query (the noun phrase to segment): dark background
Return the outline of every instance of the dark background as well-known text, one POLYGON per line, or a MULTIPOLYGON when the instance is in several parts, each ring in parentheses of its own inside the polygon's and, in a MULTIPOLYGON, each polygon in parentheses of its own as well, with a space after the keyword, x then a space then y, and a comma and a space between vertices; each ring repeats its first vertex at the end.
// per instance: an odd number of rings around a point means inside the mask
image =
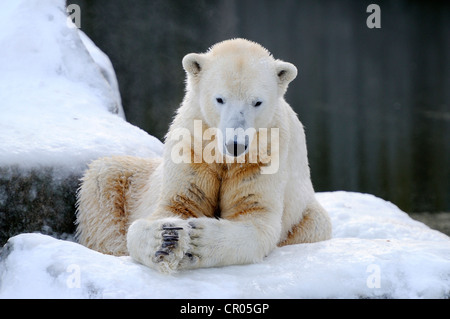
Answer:
POLYGON ((162 140, 174 114, 184 95, 184 73, 180 62, 184 55, 191 52, 203 52, 216 42, 235 37, 243 37, 261 43, 277 58, 293 63, 299 68, 299 76, 290 86, 286 98, 305 126, 313 184, 316 191, 346 190, 370 193, 391 201, 407 212, 427 212, 450 211, 450 6, 448 1, 420 1, 280 0, 95 0, 68 0, 67 4, 79 4, 81 9, 81 28, 110 58, 117 74, 125 112, 128 121, 162 140), (368 29, 366 8, 372 2, 381 7, 381 29, 368 29))

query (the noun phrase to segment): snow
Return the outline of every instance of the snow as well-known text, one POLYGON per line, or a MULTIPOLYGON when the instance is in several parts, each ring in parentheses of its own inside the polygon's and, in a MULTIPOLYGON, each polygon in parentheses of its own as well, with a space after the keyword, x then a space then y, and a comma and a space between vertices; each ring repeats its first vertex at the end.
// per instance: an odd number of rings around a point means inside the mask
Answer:
MULTIPOLYGON (((343 192, 317 193, 318 199, 329 212, 333 222, 333 238, 328 241, 277 248, 260 263, 255 264, 191 270, 171 275, 164 275, 137 263, 129 257, 116 257, 101 254, 69 240, 62 240, 37 233, 26 233, 11 237, 0 253, 0 298, 450 298, 450 238, 414 220, 391 203, 367 194, 343 192)), ((106 155, 123 154, 142 156, 159 156, 163 149, 160 141, 125 121, 116 78, 110 60, 79 29, 67 27, 64 0, 18 0, 0 2, 0 161, 0 166, 16 165, 24 169, 43 166, 60 167, 63 172, 80 172, 90 160, 106 155)))
POLYGON ((81 172, 91 160, 102 156, 115 155, 158 156, 162 151, 162 143, 152 136, 125 121, 116 77, 109 58, 79 29, 68 26, 64 0, 22 0, 20 1, 2 1, 0 5, 0 99, 0 166, 15 165, 25 169, 45 166, 60 167, 63 173, 81 172))
POLYGON ((393 204, 367 194, 344 192, 317 193, 319 200, 331 215, 334 230, 332 239, 324 242, 294 245, 277 248, 260 263, 184 271, 173 275, 164 275, 137 263, 129 257, 117 257, 101 254, 73 242, 60 240, 41 234, 21 234, 10 239, 3 249, 0 265, 0 298, 227 298, 450 298, 450 238, 410 218, 393 204))

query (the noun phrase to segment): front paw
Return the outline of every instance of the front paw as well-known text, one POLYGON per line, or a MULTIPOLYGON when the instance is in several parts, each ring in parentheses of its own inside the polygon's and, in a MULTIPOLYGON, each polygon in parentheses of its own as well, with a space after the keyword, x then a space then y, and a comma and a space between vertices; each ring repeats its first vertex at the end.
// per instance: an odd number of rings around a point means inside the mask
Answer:
POLYGON ((131 256, 138 261, 163 273, 172 273, 182 268, 195 268, 200 259, 196 243, 199 236, 199 227, 192 221, 171 218, 152 222, 145 220, 139 220, 131 225, 128 234, 128 249, 131 256))
POLYGON ((195 223, 183 220, 175 222, 167 222, 162 224, 159 231, 160 235, 155 236, 159 239, 160 244, 157 248, 153 258, 153 263, 164 272, 172 272, 182 268, 189 268, 194 266, 200 257, 197 253, 195 248, 196 228, 195 223))

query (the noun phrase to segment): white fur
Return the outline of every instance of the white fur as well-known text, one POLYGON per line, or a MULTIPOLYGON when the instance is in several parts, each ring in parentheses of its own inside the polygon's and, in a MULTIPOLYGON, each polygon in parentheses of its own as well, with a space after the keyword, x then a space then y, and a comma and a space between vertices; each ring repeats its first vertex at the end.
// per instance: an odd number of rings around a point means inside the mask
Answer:
MULTIPOLYGON (((128 253, 137 261, 163 272, 170 272, 182 269, 251 263, 259 261, 278 245, 325 240, 331 237, 331 223, 326 212, 315 199, 309 171, 304 130, 295 113, 283 98, 288 85, 297 75, 297 68, 289 63, 274 59, 266 50, 257 44, 243 39, 234 39, 217 44, 204 54, 188 54, 183 60, 183 66, 187 74, 187 89, 185 98, 176 115, 167 135, 162 163, 147 176, 147 183, 130 183, 135 195, 129 198, 127 221, 130 225, 126 237, 128 253), (270 174, 251 173, 252 166, 247 163, 221 166, 210 165, 203 163, 196 166, 190 163, 175 163, 172 159, 172 149, 180 140, 176 129, 181 128, 194 132, 194 120, 203 120, 203 129, 216 127, 223 131, 229 128, 279 129, 279 143, 272 145, 270 156, 278 158, 276 171, 270 174), (211 210, 204 216, 202 212, 210 201, 217 198, 222 218, 213 218, 211 210), (172 203, 182 203, 183 199, 189 209, 177 211, 172 203), (171 248, 164 248, 168 236, 174 239, 171 248), (243 177, 220 172, 242 172, 243 177), (193 213, 197 213, 196 219, 188 215, 193 213), (196 207, 202 211, 194 211, 191 207, 196 207)), ((91 220, 101 220, 101 212, 93 212, 91 207, 85 203, 91 192, 82 187, 79 212, 79 221, 87 214, 98 214, 91 220)), ((102 232, 101 227, 79 222, 79 233, 94 243, 98 232, 102 232)), ((122 171, 136 171, 128 162, 123 166, 122 171)), ((245 143, 245 136, 236 135, 238 143, 245 143)), ((220 148, 233 141, 225 137, 220 148)), ((250 143, 256 135, 250 135, 250 143)))

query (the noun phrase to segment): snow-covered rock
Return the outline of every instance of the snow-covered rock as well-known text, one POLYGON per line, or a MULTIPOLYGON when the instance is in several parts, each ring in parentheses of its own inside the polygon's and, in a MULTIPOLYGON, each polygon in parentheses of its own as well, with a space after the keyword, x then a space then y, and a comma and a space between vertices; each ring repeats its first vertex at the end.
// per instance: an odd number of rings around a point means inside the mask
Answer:
POLYGON ((11 238, 0 254, 0 298, 227 298, 450 298, 450 238, 445 235, 411 219, 394 205, 371 195, 345 192, 328 193, 318 193, 318 199, 330 213, 334 230, 332 239, 324 242, 288 246, 276 249, 260 263, 184 271, 173 275, 164 275, 137 263, 129 257, 114 257, 96 252, 73 242, 60 240, 40 234, 23 234, 11 238))
POLYGON ((157 139, 125 121, 119 114, 123 114, 116 78, 109 59, 78 29, 68 27, 64 0, 24 0, 20 1, 2 1, 0 5, 0 45, 2 49, 0 53, 0 165, 18 165, 25 168, 42 166, 63 167, 73 171, 85 167, 85 163, 100 156, 115 154, 131 154, 145 156, 153 156, 160 153, 162 145, 157 139))
POLYGON ((147 157, 161 155, 162 143, 142 130, 125 121, 116 77, 109 59, 83 32, 68 23, 64 0, 16 0, 0 2, 0 222, 0 245, 17 232, 47 229, 58 233, 70 231, 73 227, 75 195, 79 179, 90 161, 102 156, 117 155, 133 155, 147 157))

